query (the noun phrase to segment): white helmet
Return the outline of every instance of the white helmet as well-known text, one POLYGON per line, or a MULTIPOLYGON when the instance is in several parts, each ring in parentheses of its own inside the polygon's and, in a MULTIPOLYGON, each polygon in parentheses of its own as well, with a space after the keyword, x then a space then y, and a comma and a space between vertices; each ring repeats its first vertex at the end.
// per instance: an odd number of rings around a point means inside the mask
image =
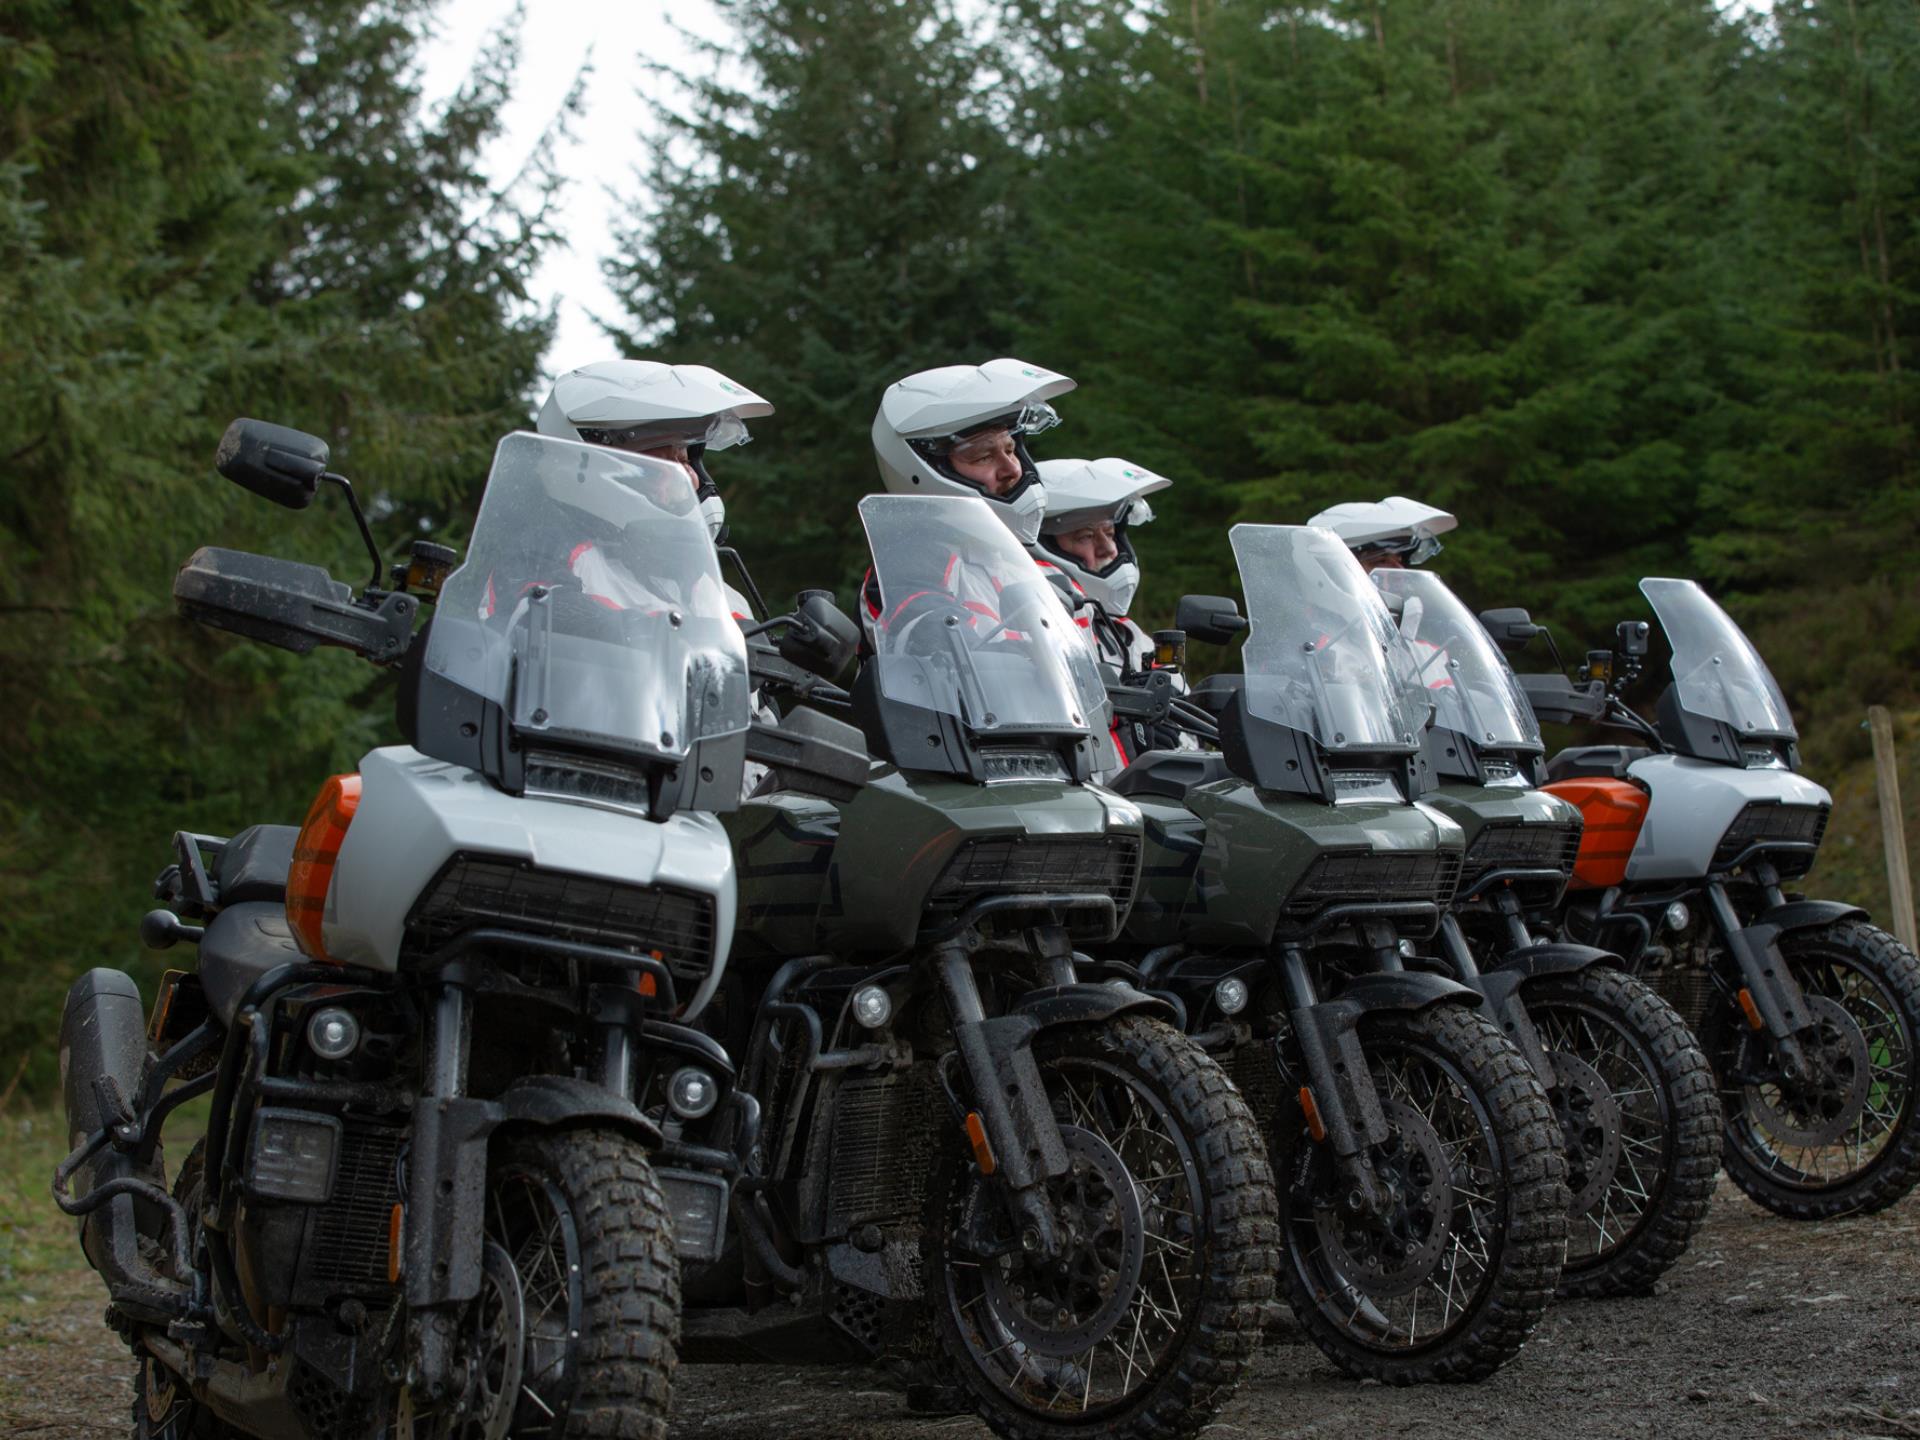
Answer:
POLYGON ((1335 505, 1314 516, 1307 524, 1330 530, 1355 553, 1378 549, 1399 555, 1406 565, 1418 565, 1433 557, 1442 547, 1437 537, 1458 527, 1455 515, 1404 497, 1391 496, 1376 502, 1349 502, 1335 505))
POLYGON ((702 512, 711 534, 717 539, 724 524, 725 506, 704 463, 704 452, 745 444, 749 438, 745 420, 773 414, 772 404, 709 367, 634 360, 597 362, 560 375, 542 406, 537 421, 538 433, 641 454, 673 442, 685 445, 693 469, 702 512))
POLYGON ((1111 457, 1095 460, 1071 459, 1040 461, 1037 468, 1045 494, 1045 510, 1037 542, 1031 548, 1035 556, 1062 569, 1113 618, 1125 618, 1139 586, 1140 572, 1128 535, 1128 527, 1152 521, 1153 513, 1144 496, 1169 487, 1172 481, 1127 461, 1111 457), (1112 522, 1117 556, 1103 568, 1096 571, 1058 544, 1057 536, 1098 521, 1112 522))
POLYGON ((872 439, 883 482, 890 493, 984 496, 1022 544, 1034 544, 1045 508, 1043 487, 1023 439, 1060 423, 1048 400, 1075 388, 1075 382, 1063 375, 1011 358, 998 358, 977 366, 959 365, 918 372, 889 386, 873 422, 872 439), (1004 429, 1013 435, 1022 470, 1020 480, 1005 494, 993 495, 955 470, 948 455, 956 443, 974 433, 1004 429))

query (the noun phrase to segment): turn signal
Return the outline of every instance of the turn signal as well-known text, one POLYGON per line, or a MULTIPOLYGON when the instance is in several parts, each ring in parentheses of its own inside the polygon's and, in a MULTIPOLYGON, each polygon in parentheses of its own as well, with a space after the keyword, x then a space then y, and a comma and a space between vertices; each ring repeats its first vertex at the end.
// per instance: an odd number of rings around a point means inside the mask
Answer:
POLYGON ((322 933, 324 906, 339 850, 361 798, 362 781, 358 773, 332 776, 322 786, 307 815, 298 836, 287 881, 286 906, 287 922, 301 951, 317 960, 328 960, 322 933))
POLYGON ((1738 1001, 1750 1027, 1756 1031, 1765 1028, 1765 1022, 1753 997, 1750 989, 1743 987, 1738 993, 1738 1001))

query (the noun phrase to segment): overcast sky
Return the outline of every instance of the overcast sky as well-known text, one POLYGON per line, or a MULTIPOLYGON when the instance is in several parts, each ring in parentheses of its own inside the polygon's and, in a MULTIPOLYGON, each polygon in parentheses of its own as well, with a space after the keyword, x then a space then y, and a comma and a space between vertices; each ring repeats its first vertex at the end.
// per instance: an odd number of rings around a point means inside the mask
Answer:
MULTIPOLYGON (((660 84, 636 63, 637 57, 684 67, 693 58, 673 24, 704 37, 720 39, 726 31, 708 0, 530 0, 522 36, 522 59, 502 138, 485 156, 487 171, 501 181, 515 174, 557 110, 582 64, 593 58, 583 114, 573 125, 575 140, 559 157, 559 170, 571 181, 562 199, 560 225, 568 243, 548 255, 536 279, 536 295, 559 303, 557 340, 547 359, 548 374, 607 357, 613 351, 590 317, 621 318, 618 305, 600 275, 599 264, 611 247, 608 233, 618 211, 608 188, 632 195, 638 188, 636 169, 645 153, 639 136, 648 121, 639 86, 660 84)), ((424 92, 429 103, 444 99, 459 85, 486 39, 512 11, 512 0, 442 0, 436 11, 436 34, 422 50, 424 92)))

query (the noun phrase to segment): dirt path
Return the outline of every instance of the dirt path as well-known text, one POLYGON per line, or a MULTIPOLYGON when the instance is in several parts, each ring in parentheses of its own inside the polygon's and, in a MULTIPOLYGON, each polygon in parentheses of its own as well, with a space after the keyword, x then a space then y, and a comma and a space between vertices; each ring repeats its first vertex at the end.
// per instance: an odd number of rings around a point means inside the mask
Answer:
MULTIPOLYGON (((1483 1385, 1396 1390, 1345 1381, 1308 1345, 1276 1335, 1241 1395, 1208 1435, 1266 1440, 1490 1437, 1494 1440, 1584 1440, 1615 1437, 1687 1440, 1920 1436, 1920 1197, 1870 1220, 1801 1227, 1764 1215, 1723 1182, 1707 1227, 1660 1297, 1611 1302, 1569 1302, 1551 1310, 1520 1360, 1483 1385)), ((0 1439, 69 1440, 127 1433, 127 1357, 100 1324, 101 1292, 90 1274, 48 1275, 30 1302, 10 1302, 0 1320, 0 1439)), ((871 1373, 767 1367, 692 1367, 682 1370, 675 1435, 793 1440, 904 1440, 988 1436, 974 1419, 915 1420, 871 1373)))

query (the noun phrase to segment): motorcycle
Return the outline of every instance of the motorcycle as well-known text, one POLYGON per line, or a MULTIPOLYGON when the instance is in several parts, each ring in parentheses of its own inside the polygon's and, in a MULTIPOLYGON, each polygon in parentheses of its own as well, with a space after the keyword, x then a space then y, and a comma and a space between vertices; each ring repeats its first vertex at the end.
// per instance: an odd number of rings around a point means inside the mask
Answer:
POLYGON ((1435 951, 1453 977, 1477 991, 1539 1075, 1559 1120, 1572 1203, 1562 1294, 1605 1295, 1644 1292, 1677 1261, 1706 1215, 1717 1171, 1722 1117, 1707 1060, 1679 1014, 1608 952, 1535 934, 1550 925, 1572 871, 1583 823, 1577 807, 1535 787, 1544 752, 1539 727, 1506 661, 1472 613, 1436 574, 1424 570, 1380 569, 1370 577, 1397 614, 1436 712, 1425 746, 1432 783, 1422 801, 1461 826, 1466 842, 1460 886, 1440 924, 1435 951))
POLYGON ((836 779, 822 759, 790 768, 769 752, 774 781, 727 818, 742 883, 739 940, 714 1020, 764 1118, 734 1199, 734 1241, 721 1263, 687 1271, 686 1352, 690 1360, 881 1361, 910 1379, 910 1395, 976 1411, 1002 1436, 1174 1436, 1198 1431, 1230 1396, 1256 1345, 1274 1268, 1274 1197, 1254 1121, 1218 1066, 1164 1022, 1167 1006, 1131 987, 1082 980, 1076 947, 1109 938, 1131 905, 1140 859, 1139 813, 1131 803, 1084 784, 1105 725, 1102 687, 1062 605, 982 499, 875 495, 861 501, 880 613, 850 692, 809 681, 781 726, 792 738, 858 762, 836 779))
MULTIPOLYGON (((1910 1193, 1920 1175, 1920 1136, 1914 1129, 1916 1036, 1920 1036, 1920 960, 1854 905, 1808 898, 1784 888, 1811 870, 1831 809, 1829 792, 1798 773, 1797 732, 1780 689, 1756 649, 1729 616, 1693 581, 1649 577, 1640 586, 1671 648, 1671 677, 1648 722, 1621 698, 1642 673, 1652 637, 1646 621, 1621 622, 1613 649, 1590 652, 1579 682, 1559 673, 1521 675, 1527 698, 1542 721, 1596 723, 1632 731, 1642 743, 1565 749, 1547 761, 1548 790, 1582 809, 1586 829, 1557 925, 1566 939, 1611 945, 1696 1028, 1717 1079, 1725 1120, 1723 1163, 1734 1182, 1760 1205, 1784 1217, 1809 1220, 1880 1211, 1910 1193)), ((1541 631, 1522 610, 1483 615, 1496 638, 1516 648, 1541 631)))
MULTIPOLYGON (((1164 711, 1219 751, 1154 750, 1135 758, 1112 787, 1141 807, 1145 824, 1142 886, 1121 941, 1098 952, 1111 971, 1180 1007, 1184 1028, 1224 1062, 1253 1105, 1269 1141, 1282 1222, 1281 1283, 1301 1326, 1341 1369, 1392 1383, 1482 1378, 1517 1353, 1553 1296, 1566 1240, 1568 1203, 1557 1127, 1539 1076, 1504 1035, 1474 989, 1427 969, 1419 947, 1433 937, 1461 877, 1462 828, 1422 801, 1421 737, 1431 710, 1406 641, 1350 553, 1330 533, 1305 527, 1237 525, 1230 533, 1251 620, 1242 674, 1210 677, 1164 711)), ((1189 595, 1181 602, 1177 627, 1197 640, 1224 644, 1249 627, 1230 598, 1189 595)), ((1136 697, 1133 718, 1159 723, 1159 706, 1136 697)), ((1170 690, 1162 670, 1143 689, 1170 690)))
POLYGON ((323 785, 301 827, 256 825, 226 839, 181 831, 141 932, 151 946, 193 945, 195 964, 167 972, 149 1018, 129 975, 97 968, 77 980, 67 1001, 59 1051, 72 1149, 53 1186, 110 1294, 109 1319, 137 1355, 136 1434, 175 1437, 226 1433, 327 1440, 365 1435, 664 1434, 678 1323, 677 1253, 717 1253, 728 1178, 709 1164, 700 1129, 751 1104, 732 1090, 729 1057, 693 1023, 721 982, 735 917, 733 861, 715 811, 737 800, 747 727, 745 646, 723 602, 712 544, 683 472, 662 463, 523 433, 499 443, 465 563, 422 543, 390 589, 359 503, 314 436, 243 419, 220 442, 220 473, 273 502, 305 508, 323 481, 343 489, 374 563, 373 581, 358 596, 319 567, 210 547, 193 554, 173 587, 189 619, 300 653, 331 644, 401 672, 398 712, 408 744, 377 749, 323 785), (657 606, 616 610, 551 578, 586 535, 656 586, 657 606), (161 1130, 182 1103, 210 1095, 208 1130, 169 1181, 161 1130), (671 1113, 644 1114, 631 1096, 662 1088, 671 1113))

